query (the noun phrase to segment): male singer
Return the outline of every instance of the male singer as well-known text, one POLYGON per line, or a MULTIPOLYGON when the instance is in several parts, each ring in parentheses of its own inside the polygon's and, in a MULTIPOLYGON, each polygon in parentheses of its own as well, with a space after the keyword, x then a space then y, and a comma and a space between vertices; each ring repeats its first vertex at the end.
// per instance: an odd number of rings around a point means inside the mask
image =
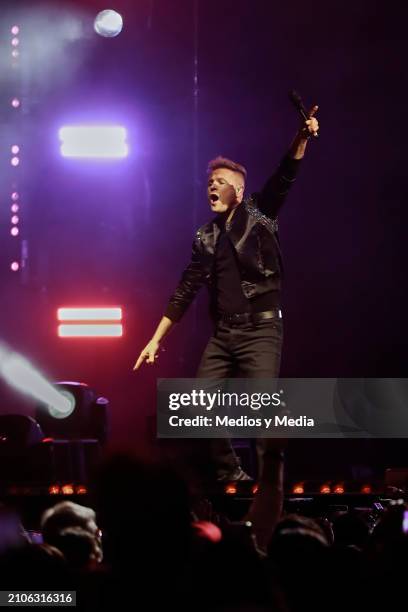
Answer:
MULTIPOLYGON (((295 178, 309 139, 317 135, 319 127, 315 114, 319 107, 313 106, 276 171, 260 192, 243 198, 247 173, 243 166, 224 157, 218 157, 209 162, 207 190, 208 202, 215 217, 197 231, 193 244, 191 261, 185 270, 161 320, 151 339, 141 352, 134 367, 136 371, 143 362, 153 364, 157 358, 161 342, 175 324, 180 320, 202 285, 206 284, 210 294, 210 308, 214 324, 214 331, 203 354, 197 374, 199 378, 215 379, 232 377, 239 372, 244 378, 277 378, 279 374, 283 333, 281 301, 282 266, 278 235, 277 215, 295 178)), ((242 469, 229 439, 211 440, 209 458, 217 479, 221 481, 244 480, 250 478, 242 469)))

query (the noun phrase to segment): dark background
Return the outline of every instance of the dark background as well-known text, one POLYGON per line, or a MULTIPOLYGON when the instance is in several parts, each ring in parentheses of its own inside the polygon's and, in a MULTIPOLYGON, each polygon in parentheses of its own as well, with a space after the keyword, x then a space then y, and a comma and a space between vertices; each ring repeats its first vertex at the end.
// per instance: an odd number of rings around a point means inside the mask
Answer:
MULTIPOLYGON (((320 138, 309 146, 296 183, 279 217, 285 267, 284 317, 285 335, 282 376, 406 377, 406 283, 407 189, 405 166, 407 134, 406 28, 408 9, 398 2, 280 2, 236 0, 117 1, 110 4, 124 16, 124 31, 115 39, 100 38, 92 30, 93 18, 106 4, 91 0, 64 3, 2 2, 1 153, 0 225, 2 253, 0 273, 1 339, 31 360, 52 380, 82 380, 111 399, 113 412, 112 444, 142 448, 148 441, 147 415, 154 414, 156 377, 192 377, 210 330, 204 295, 169 338, 158 366, 132 373, 133 362, 150 337, 188 259, 194 230, 210 216, 205 194, 207 160, 221 153, 248 167, 248 192, 259 188, 285 153, 298 126, 298 119, 288 100, 288 91, 296 87, 307 105, 319 104, 320 138), (60 125, 96 119, 119 122, 128 128, 131 151, 127 160, 99 163, 64 159, 59 155, 57 132, 60 125), (71 340, 57 338, 56 308, 60 305, 122 305, 125 313, 125 336, 121 339, 71 340), (29 256, 24 273, 13 274, 9 268, 17 244, 9 236, 9 185, 16 179, 24 199, 21 214, 22 238, 28 242, 29 256), (15 23, 21 23, 21 71, 13 74, 7 63, 10 54, 9 29, 15 23), (12 173, 7 150, 14 141, 22 143, 21 166, 12 173), (16 90, 23 99, 22 112, 13 112, 7 104, 16 90), (81 31, 74 39, 64 24, 75 17, 81 31)), ((29 402, 2 387, 2 412, 32 410, 29 402)))

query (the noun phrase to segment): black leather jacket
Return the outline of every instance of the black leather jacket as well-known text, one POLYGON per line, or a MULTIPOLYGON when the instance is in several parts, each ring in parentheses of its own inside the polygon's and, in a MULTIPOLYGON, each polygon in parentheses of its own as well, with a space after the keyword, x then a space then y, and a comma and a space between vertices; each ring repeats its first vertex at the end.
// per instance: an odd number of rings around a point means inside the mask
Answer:
MULTIPOLYGON (((299 162, 286 155, 281 162, 275 173, 267 182, 261 192, 253 194, 242 201, 235 211, 229 235, 237 255, 243 293, 249 299, 270 291, 280 290, 282 277, 282 264, 278 233, 277 214, 291 186, 295 180, 299 162)), ((173 321, 179 321, 201 287, 206 284, 210 293, 210 311, 214 317, 216 300, 214 272, 215 252, 218 238, 221 231, 221 220, 219 215, 198 230, 193 243, 191 261, 183 273, 180 281, 171 298, 164 314, 173 321)))

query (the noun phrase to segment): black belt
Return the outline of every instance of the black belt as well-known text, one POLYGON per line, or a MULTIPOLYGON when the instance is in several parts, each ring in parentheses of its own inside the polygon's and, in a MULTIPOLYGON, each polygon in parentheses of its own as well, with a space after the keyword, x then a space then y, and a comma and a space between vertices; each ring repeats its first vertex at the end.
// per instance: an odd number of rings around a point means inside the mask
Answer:
POLYGON ((218 321, 230 325, 238 325, 243 324, 254 323, 265 320, 276 318, 282 319, 282 311, 277 308, 276 309, 265 311, 253 313, 220 313, 218 316, 218 321))

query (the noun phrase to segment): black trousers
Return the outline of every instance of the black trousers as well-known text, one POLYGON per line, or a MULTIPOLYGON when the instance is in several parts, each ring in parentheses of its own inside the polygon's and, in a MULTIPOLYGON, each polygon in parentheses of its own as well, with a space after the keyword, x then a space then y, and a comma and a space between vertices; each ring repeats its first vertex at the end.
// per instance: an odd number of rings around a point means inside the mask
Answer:
MULTIPOLYGON (((273 318, 254 323, 249 323, 238 325, 231 325, 224 323, 218 323, 209 341, 203 354, 197 373, 197 378, 215 379, 236 377, 251 378, 277 378, 279 375, 283 337, 283 319, 273 318)), ((215 478, 228 477, 239 465, 239 460, 229 439, 207 439, 205 445, 208 460, 211 464, 211 471, 215 473, 215 478)), ((261 459, 263 442, 257 440, 258 464, 261 459)))

